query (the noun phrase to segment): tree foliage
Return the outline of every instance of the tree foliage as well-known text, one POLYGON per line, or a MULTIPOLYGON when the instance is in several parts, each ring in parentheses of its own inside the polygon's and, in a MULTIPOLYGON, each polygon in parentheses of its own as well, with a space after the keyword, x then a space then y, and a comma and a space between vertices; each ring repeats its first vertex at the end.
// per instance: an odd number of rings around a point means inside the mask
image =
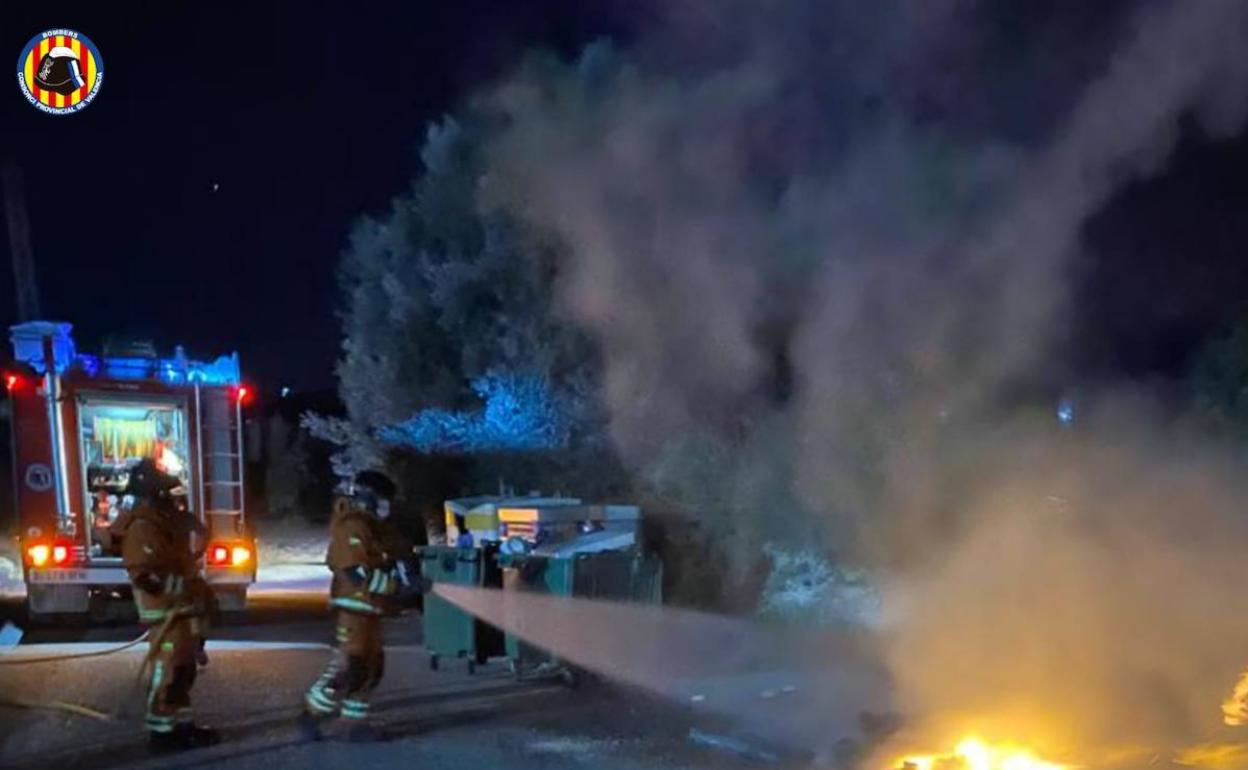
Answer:
POLYGON ((567 426, 564 407, 552 394, 549 381, 543 377, 493 373, 481 376, 471 382, 473 389, 484 401, 484 409, 468 412, 431 408, 422 410, 409 420, 380 430, 378 436, 386 443, 430 454, 439 452, 466 453, 548 450, 562 448, 567 443, 567 426))
POLYGON ((337 371, 346 418, 305 415, 303 424, 312 434, 343 447, 334 460, 335 471, 346 477, 360 468, 381 466, 394 448, 430 454, 462 454, 586 449, 586 445, 606 446, 599 435, 603 421, 596 396, 597 356, 586 334, 559 316, 554 300, 559 259, 556 245, 483 197, 484 121, 446 119, 430 127, 420 154, 424 169, 408 192, 395 198, 386 216, 364 218, 355 227, 341 265, 343 344, 337 371))

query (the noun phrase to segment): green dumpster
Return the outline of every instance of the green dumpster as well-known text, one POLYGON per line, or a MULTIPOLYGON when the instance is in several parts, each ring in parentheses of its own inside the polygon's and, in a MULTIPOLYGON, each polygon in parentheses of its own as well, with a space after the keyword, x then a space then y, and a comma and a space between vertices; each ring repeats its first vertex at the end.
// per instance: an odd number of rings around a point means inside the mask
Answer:
MULTIPOLYGON (((431 652, 430 667, 437 670, 443 658, 466 658, 469 673, 474 672, 476 666, 504 653, 503 639, 501 631, 456 607, 435 594, 429 593, 424 598, 423 633, 425 647, 431 652)), ((422 573, 429 581, 496 589, 501 587, 501 576, 493 547, 463 549, 447 546, 427 546, 421 550, 422 573)))
MULTIPOLYGON (((657 557, 642 555, 634 549, 620 551, 609 551, 558 556, 534 554, 501 554, 498 558, 502 566, 503 590, 536 592, 560 596, 657 604, 662 602, 662 563, 657 557)), ((513 672, 518 678, 535 672, 569 676, 569 671, 553 654, 530 645, 509 631, 505 636, 505 651, 513 672)))

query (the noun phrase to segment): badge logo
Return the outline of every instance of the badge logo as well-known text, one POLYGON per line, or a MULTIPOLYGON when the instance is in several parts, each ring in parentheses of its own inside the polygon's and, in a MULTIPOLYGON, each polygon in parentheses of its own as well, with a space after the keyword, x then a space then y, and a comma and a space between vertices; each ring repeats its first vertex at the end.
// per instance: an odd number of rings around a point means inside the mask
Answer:
POLYGON ((45 492, 52 488, 54 480, 51 468, 45 464, 39 463, 33 463, 26 467, 25 478, 25 482, 28 488, 35 492, 45 492))
POLYGON ((93 101, 101 86, 104 72, 103 61, 96 46, 84 35, 76 31, 67 29, 50 29, 37 34, 23 48, 18 58, 17 75, 19 89, 32 105, 44 112, 57 115, 71 114, 80 111, 93 101))

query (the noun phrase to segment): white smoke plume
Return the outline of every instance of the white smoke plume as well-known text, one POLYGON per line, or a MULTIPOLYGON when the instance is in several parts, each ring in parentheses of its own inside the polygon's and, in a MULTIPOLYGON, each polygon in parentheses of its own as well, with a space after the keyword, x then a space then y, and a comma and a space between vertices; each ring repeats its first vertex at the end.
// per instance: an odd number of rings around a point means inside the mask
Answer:
POLYGON ((1106 394, 1074 436, 1010 407, 1014 387, 1061 379, 1051 360, 1066 327, 1082 225, 1124 183, 1162 170, 1186 115, 1214 136, 1240 130, 1248 100, 1248 6, 1237 0, 1050 4, 1043 13, 1002 2, 844 2, 677 2, 627 54, 595 46, 573 68, 537 60, 486 100, 507 125, 493 149, 488 190, 560 238, 568 251, 561 294, 565 310, 597 334, 605 352, 613 434, 623 453, 650 479, 709 511, 732 507, 734 531, 755 544, 770 530, 810 539, 888 577, 885 602, 895 623, 880 650, 896 679, 900 707, 918 716, 921 736, 977 726, 1072 751, 1201 738, 1248 655, 1248 605, 1235 578, 1248 537, 1235 515, 1246 499, 1225 451, 1166 433, 1147 407, 1106 394))

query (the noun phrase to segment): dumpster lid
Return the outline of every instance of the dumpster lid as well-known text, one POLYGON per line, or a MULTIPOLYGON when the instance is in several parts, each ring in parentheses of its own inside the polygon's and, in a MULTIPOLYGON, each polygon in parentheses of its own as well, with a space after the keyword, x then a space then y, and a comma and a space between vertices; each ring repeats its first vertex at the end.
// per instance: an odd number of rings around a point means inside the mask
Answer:
POLYGON ((511 506, 534 506, 549 507, 572 506, 580 505, 582 501, 578 498, 546 497, 479 496, 465 498, 449 499, 443 502, 445 510, 460 515, 471 513, 494 513, 495 509, 511 506))
POLYGON ((557 543, 535 548, 533 554, 559 558, 582 554, 633 549, 636 545, 636 534, 632 531, 618 531, 604 530, 557 543))
POLYGON ((523 507, 515 506, 500 507, 498 511, 499 521, 505 523, 528 523, 539 522, 560 523, 586 521, 637 521, 642 517, 640 507, 632 505, 527 505, 523 507))

